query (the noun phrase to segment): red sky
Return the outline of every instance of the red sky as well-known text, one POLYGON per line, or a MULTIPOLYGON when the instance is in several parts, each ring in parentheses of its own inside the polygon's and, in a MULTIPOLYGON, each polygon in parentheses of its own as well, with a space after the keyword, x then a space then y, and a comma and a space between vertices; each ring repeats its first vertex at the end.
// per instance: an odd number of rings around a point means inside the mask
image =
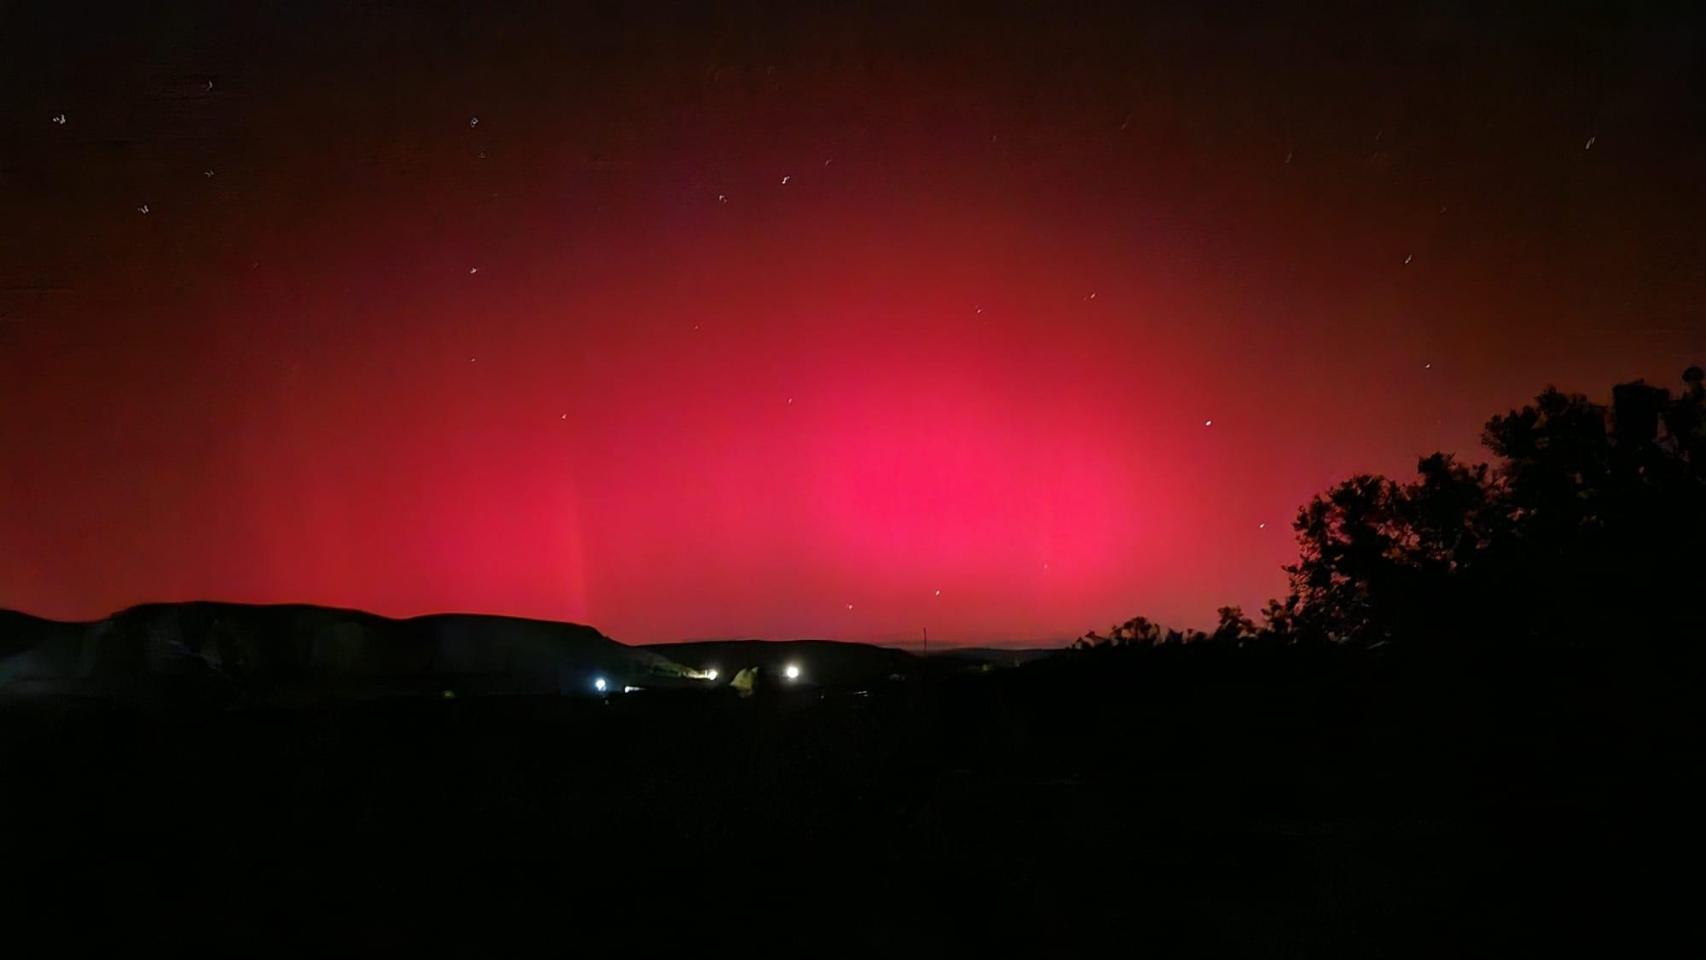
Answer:
POLYGON ((1135 614, 1203 626, 1223 602, 1255 607, 1282 589, 1291 515, 1310 494, 1355 471, 1405 472, 1435 448, 1472 455, 1481 421, 1552 384, 1593 393, 1636 375, 1666 383, 1702 355, 1703 37, 1697 23, 1580 11, 1564 21, 1419 8, 1373 21, 1248 11, 1219 17, 1174 10, 1047 16, 985 5, 862 12, 794 5, 666 16, 601 5, 551 15, 324 9, 84 16, 58 5, 22 4, 6 13, 0 259, 0 605, 58 617, 93 617, 139 601, 198 598, 343 604, 395 615, 458 610, 580 620, 627 641, 742 636, 1013 643, 1060 640, 1135 614))

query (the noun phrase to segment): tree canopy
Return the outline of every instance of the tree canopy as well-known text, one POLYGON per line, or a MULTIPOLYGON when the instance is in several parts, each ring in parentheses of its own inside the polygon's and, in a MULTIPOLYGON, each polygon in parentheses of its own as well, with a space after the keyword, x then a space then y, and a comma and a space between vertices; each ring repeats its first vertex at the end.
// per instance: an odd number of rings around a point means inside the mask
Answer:
POLYGON ((1482 436, 1495 461, 1469 466, 1442 452, 1420 458, 1415 478, 1403 482, 1376 475, 1355 475, 1309 500, 1292 524, 1300 547, 1285 597, 1269 601, 1259 627, 1234 607, 1222 607, 1213 633, 1168 631, 1142 617, 1080 639, 1078 647, 1163 645, 1169 643, 1325 643, 1371 648, 1394 644, 1443 644, 1494 639, 1590 646, 1614 637, 1661 638, 1706 627, 1697 594, 1706 581, 1706 395, 1700 367, 1689 367, 1679 394, 1638 381, 1614 387, 1610 407, 1549 387, 1526 406, 1489 419, 1482 436))

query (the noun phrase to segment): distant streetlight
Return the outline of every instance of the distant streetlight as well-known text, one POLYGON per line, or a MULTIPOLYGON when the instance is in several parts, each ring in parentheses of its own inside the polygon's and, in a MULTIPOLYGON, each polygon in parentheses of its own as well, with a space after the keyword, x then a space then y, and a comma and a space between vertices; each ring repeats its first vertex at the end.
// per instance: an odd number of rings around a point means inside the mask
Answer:
POLYGON ((718 670, 714 668, 707 670, 705 678, 710 681, 715 681, 718 677, 718 670))
POLYGON ((797 664, 789 663, 784 667, 784 676, 790 681, 794 681, 798 680, 801 674, 800 668, 797 664))
POLYGON ((598 677, 594 681, 593 685, 596 691, 602 693, 606 691, 608 685, 606 679, 602 677, 598 677))

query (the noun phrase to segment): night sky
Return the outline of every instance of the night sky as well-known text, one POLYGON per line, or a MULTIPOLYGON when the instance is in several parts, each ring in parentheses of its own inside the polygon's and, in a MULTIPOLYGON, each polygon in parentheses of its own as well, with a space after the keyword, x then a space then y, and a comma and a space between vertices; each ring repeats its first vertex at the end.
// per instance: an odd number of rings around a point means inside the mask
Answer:
POLYGON ((1184 627, 1282 592, 1294 512, 1311 494, 1356 471, 1405 473, 1436 448, 1477 457, 1480 423, 1551 384, 1595 394, 1635 376, 1667 384, 1706 353, 1706 29, 1689 6, 1444 4, 1239 6, 932 3, 531 4, 251 3, 81 5, 0 3, 0 607, 85 619, 137 602, 196 598, 347 605, 393 615, 455 610, 577 620, 631 642, 746 635, 962 643, 1055 641, 1140 613, 1184 627))

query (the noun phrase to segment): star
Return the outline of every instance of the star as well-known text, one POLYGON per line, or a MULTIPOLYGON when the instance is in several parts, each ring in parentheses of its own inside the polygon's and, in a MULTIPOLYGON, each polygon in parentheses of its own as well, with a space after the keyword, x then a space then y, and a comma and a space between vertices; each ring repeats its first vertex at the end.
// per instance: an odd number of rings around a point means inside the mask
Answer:
POLYGON ((60 113, 51 118, 52 123, 63 126, 67 123, 67 119, 65 113, 60 113))
POLYGON ((725 194, 717 194, 717 201, 720 203, 725 204, 729 201, 725 194))
POLYGON ((1094 291, 1088 295, 1087 300, 1092 301, 1096 300, 1097 295, 1094 291))
POLYGON ((150 213, 150 208, 148 204, 144 203, 136 209, 141 214, 146 215, 150 213))
POLYGON ((214 170, 210 168, 203 171, 204 178, 212 178, 214 175, 214 170))
POLYGON ((1211 419, 1205 419, 1203 425, 1206 427, 1212 427, 1214 421, 1211 419))
POLYGON ((567 413, 562 413, 560 416, 560 420, 566 421, 567 417, 567 413))
POLYGON ((1596 141, 1597 140, 1597 136, 1590 136, 1586 142, 1583 150, 1590 150, 1596 141))
POLYGON ((470 267, 468 271, 469 275, 474 275, 478 273, 478 267, 470 267))
POLYGON ((1407 255, 1404 261, 1404 264, 1407 265, 1411 263, 1413 259, 1413 254, 1407 255))
POLYGON ((469 356, 469 363, 477 363, 477 357, 469 356))
POLYGON ((470 128, 477 127, 480 122, 478 116, 471 116, 469 122, 470 128))
POLYGON ((1431 369, 1432 365, 1430 361, 1424 364, 1424 370, 1431 369))
POLYGON ((211 92, 214 88, 214 81, 210 79, 211 80, 206 81, 205 92, 211 92))
POLYGON ((1266 524, 1264 523, 1266 522, 1260 522, 1262 523, 1258 523, 1258 529, 1265 529, 1266 524))
POLYGON ((934 596, 938 596, 937 597, 941 596, 941 592, 943 592, 939 589, 934 590, 934 596))
POLYGON ((1290 164, 1292 161, 1294 156, 1293 151, 1288 150, 1284 162, 1286 164, 1290 164))
POLYGON ((794 401, 794 398, 790 397, 786 401, 787 405, 793 405, 794 401))
POLYGON ((791 179, 791 175, 786 175, 781 178, 782 185, 787 185, 791 179))
POLYGON ((847 610, 851 610, 855 607, 852 603, 848 603, 845 605, 847 610))

